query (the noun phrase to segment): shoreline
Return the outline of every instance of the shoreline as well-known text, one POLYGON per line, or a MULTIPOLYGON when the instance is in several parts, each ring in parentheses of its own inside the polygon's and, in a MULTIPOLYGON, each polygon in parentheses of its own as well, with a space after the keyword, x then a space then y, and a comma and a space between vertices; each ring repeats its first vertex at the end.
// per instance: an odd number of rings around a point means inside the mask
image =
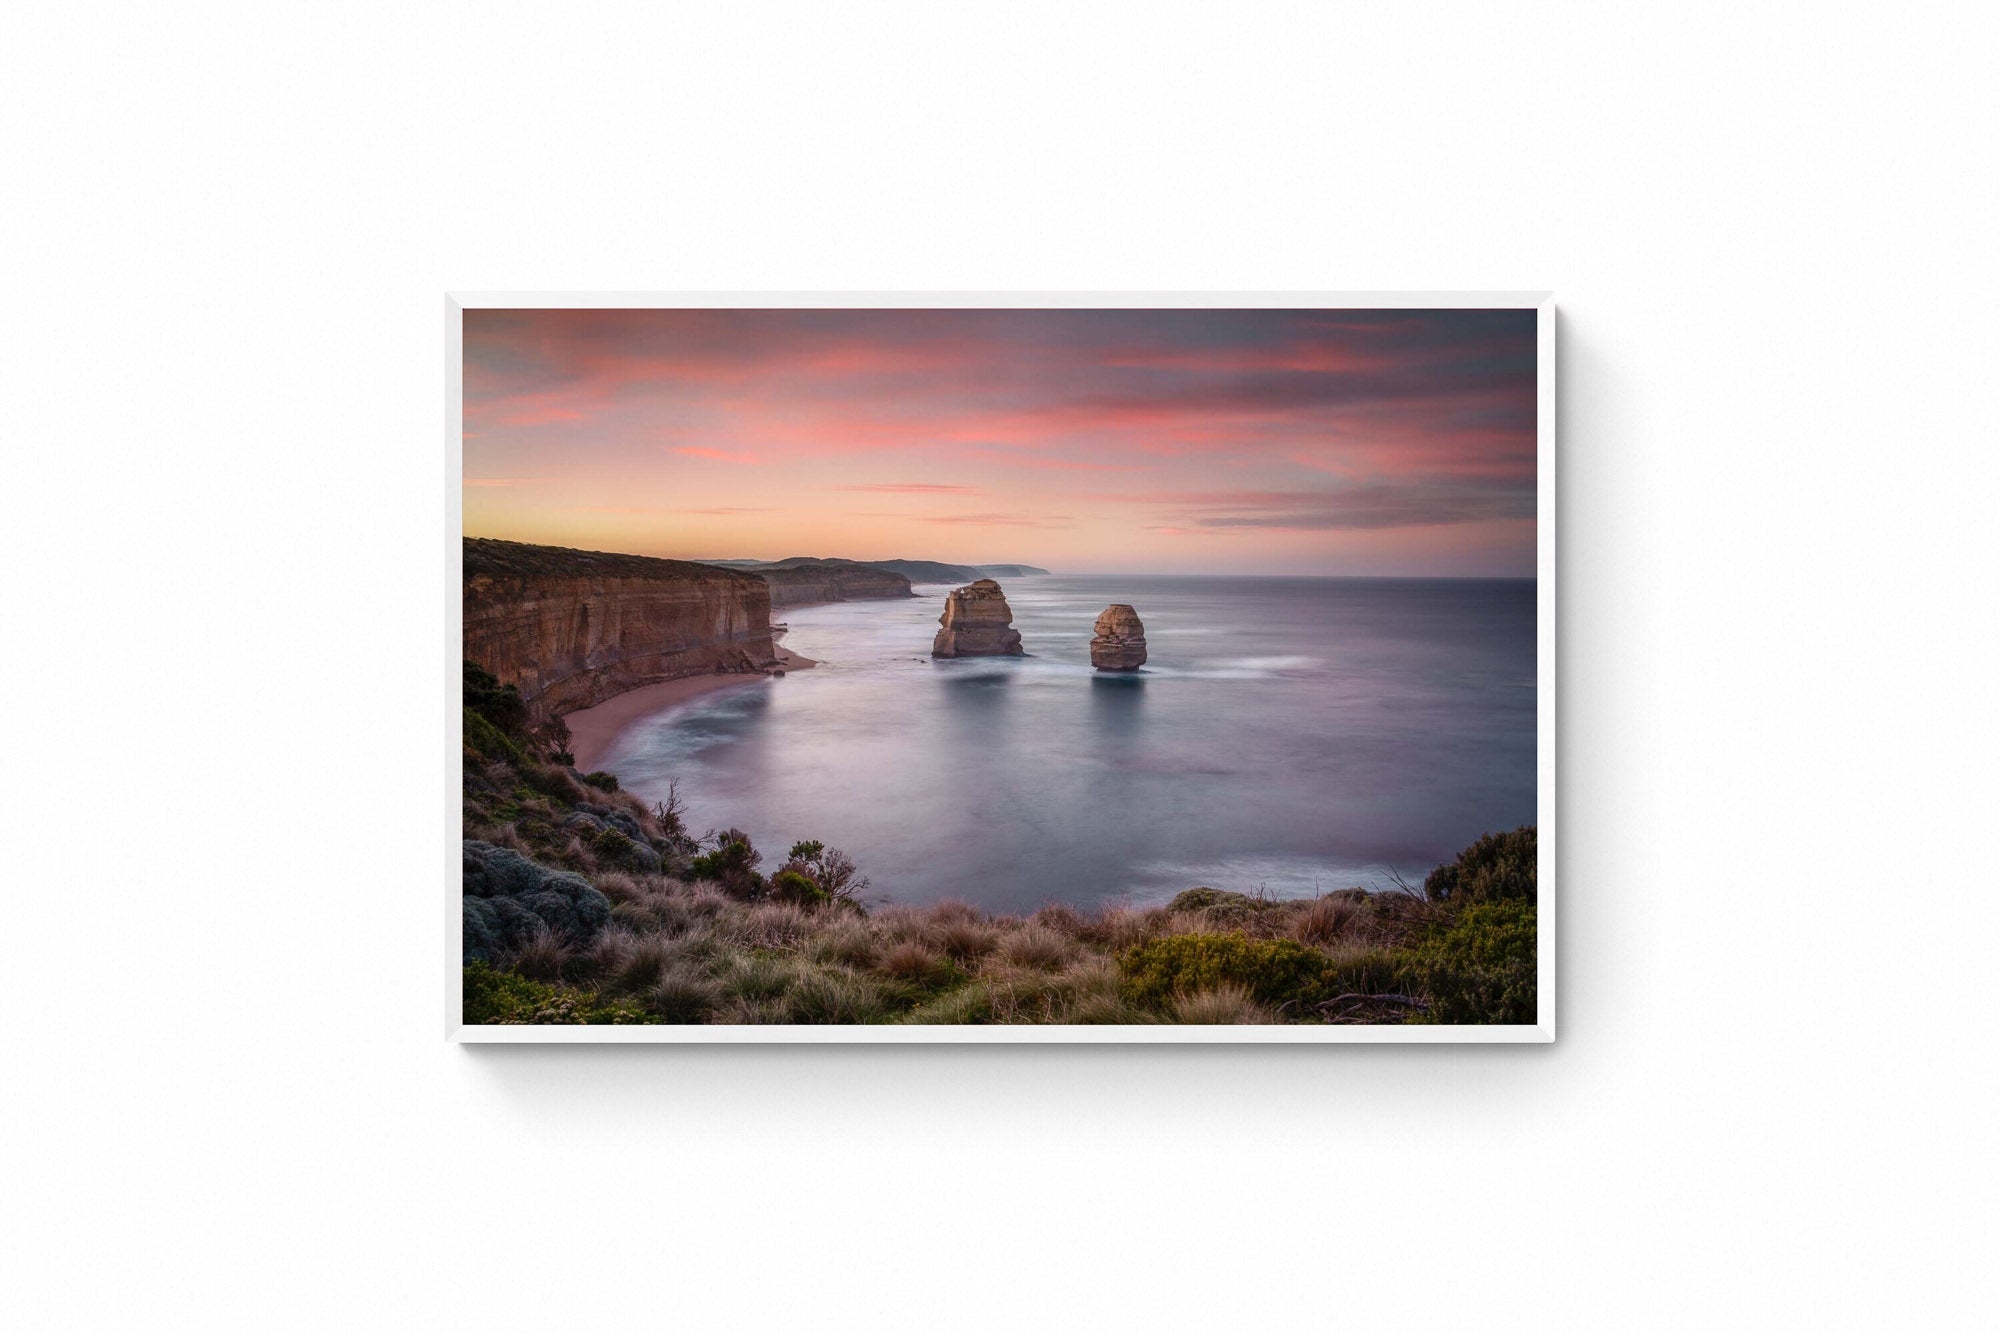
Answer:
MULTIPOLYGON (((586 709, 577 710, 562 717, 570 731, 575 770, 584 773, 594 771, 619 734, 636 722, 718 689, 771 678, 768 672, 729 672, 682 677, 646 685, 616 694, 586 709)), ((819 663, 777 644, 777 667, 786 672, 810 669, 819 663)))

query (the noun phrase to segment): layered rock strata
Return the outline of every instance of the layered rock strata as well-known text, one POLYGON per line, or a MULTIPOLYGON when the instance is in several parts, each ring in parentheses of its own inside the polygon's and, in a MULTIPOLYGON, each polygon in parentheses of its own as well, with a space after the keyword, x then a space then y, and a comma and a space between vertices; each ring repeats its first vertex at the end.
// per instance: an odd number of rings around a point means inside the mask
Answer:
POLYGON ((1021 634, 1011 627, 1011 612, 1000 585, 991 579, 981 579, 948 594, 932 656, 943 658, 979 656, 1024 655, 1021 634))
POLYGON ((1100 614, 1095 623, 1090 649, 1092 666, 1101 671, 1135 671, 1147 661, 1147 648, 1143 624, 1132 606, 1124 604, 1113 604, 1100 614))
POLYGON ((467 537, 463 550, 463 656, 518 689, 537 717, 583 709, 624 691, 667 680, 722 671, 765 671, 778 662, 770 624, 771 586, 754 574, 694 563, 467 537))

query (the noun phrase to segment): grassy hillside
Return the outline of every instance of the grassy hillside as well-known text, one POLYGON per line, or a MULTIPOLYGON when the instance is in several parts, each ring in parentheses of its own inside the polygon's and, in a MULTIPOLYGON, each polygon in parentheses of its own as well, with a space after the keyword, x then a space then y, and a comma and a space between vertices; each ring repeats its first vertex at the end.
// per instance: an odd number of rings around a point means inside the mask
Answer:
POLYGON ((774 864, 735 830, 694 834, 673 801, 649 805, 620 790, 610 774, 577 775, 528 732, 519 699, 468 663, 463 757, 466 854, 465 1022, 474 1023, 1533 1023, 1535 1004, 1535 829, 1484 837, 1413 893, 1344 890, 1308 900, 1272 900, 1202 887, 1161 906, 1084 912, 1054 904, 1029 915, 994 915, 957 901, 925 907, 869 906, 869 883, 838 849, 801 841, 774 864))

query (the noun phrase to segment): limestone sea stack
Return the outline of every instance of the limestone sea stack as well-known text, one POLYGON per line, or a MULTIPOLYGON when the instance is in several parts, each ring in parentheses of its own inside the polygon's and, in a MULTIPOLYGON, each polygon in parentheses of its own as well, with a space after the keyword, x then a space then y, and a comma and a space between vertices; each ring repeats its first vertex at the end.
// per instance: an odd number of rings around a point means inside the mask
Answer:
POLYGON ((1090 649, 1092 665, 1099 671, 1135 671, 1147 661, 1147 650, 1143 624, 1132 605, 1113 604, 1100 614, 1095 623, 1090 649))
POLYGON ((949 593, 931 655, 941 658, 980 656, 1025 655, 1020 633, 1011 627, 1011 612, 1000 585, 992 579, 981 579, 949 593))

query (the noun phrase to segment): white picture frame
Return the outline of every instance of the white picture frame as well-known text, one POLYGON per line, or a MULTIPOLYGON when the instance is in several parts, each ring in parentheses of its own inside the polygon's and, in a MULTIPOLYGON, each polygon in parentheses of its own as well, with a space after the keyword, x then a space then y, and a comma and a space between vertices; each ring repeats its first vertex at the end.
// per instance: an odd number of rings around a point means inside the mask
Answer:
MULTIPOLYGON (((1537 568, 1537 1019, 1533 1025, 1058 1026, 1054 1025, 724 1025, 542 1026, 467 1025, 462 1022, 459 965, 443 970, 447 1040, 477 1044, 538 1043, 795 1044, 799 1043, 1300 1044, 1535 1044, 1555 1041, 1559 981, 1556 964, 1558 922, 1556 772, 1557 678, 1555 298, 1549 291, 1232 293, 922 292, 890 293, 808 292, 705 293, 572 292, 550 293, 463 291, 445 295, 446 461, 450 482, 441 570, 456 578, 462 534, 462 314, 471 309, 819 308, 836 309, 1012 308, 1017 309, 1089 308, 1524 309, 1536 310, 1537 568)), ((443 787, 455 790, 460 741, 454 719, 442 718, 434 755, 443 787)), ((440 892, 440 925, 455 937, 459 929, 457 904, 440 892)), ((441 866, 460 835, 439 839, 441 866)), ((445 816, 455 828, 460 818, 455 803, 445 816)))

